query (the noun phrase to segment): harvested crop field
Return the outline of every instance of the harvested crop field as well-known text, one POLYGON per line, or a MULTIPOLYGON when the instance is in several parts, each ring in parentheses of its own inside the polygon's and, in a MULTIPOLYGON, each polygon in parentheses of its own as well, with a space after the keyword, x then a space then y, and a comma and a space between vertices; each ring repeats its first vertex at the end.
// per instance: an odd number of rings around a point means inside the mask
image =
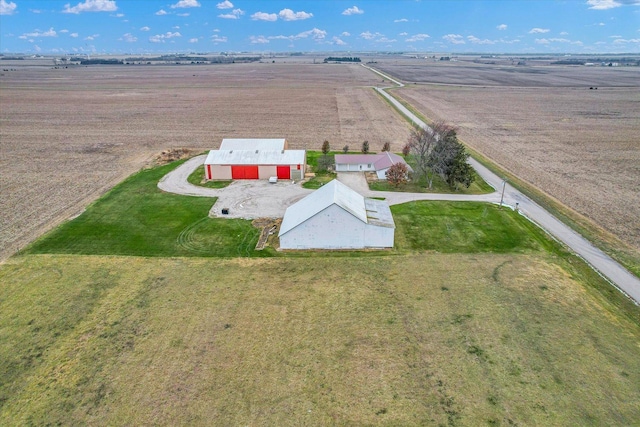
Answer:
POLYGON ((272 64, 253 63, 249 64, 181 66, 103 66, 56 69, 49 67, 21 67, 0 76, 0 139, 2 143, 0 161, 2 198, 0 202, 0 259, 5 258, 47 229, 81 210, 85 205, 128 175, 142 167, 161 151, 169 148, 188 147, 198 152, 217 147, 224 137, 286 137, 292 148, 319 148, 323 140, 328 139, 334 147, 357 146, 367 139, 374 150, 389 140, 398 151, 406 140, 409 129, 403 120, 369 88, 379 81, 376 75, 356 65, 272 64))
MULTIPOLYGON (((626 78, 604 85, 618 70, 594 68, 587 71, 591 73, 601 70, 606 74, 600 78, 598 89, 591 90, 587 87, 552 87, 556 79, 552 74, 548 87, 497 87, 473 86, 413 85, 394 91, 430 119, 443 119, 459 127, 459 134, 465 143, 490 158, 509 171, 544 191, 611 232, 628 244, 640 249, 640 198, 638 194, 638 180, 640 176, 640 141, 637 136, 640 125, 640 67, 621 71, 621 75, 635 74, 634 87, 615 88, 622 80, 625 84, 631 83, 626 78)), ((458 65, 456 73, 468 72, 468 78, 460 81, 465 84, 472 83, 475 68, 458 65)), ((401 71, 401 67, 379 67, 401 78, 407 78, 401 71)), ((425 81, 431 73, 430 68, 425 67, 425 81)))

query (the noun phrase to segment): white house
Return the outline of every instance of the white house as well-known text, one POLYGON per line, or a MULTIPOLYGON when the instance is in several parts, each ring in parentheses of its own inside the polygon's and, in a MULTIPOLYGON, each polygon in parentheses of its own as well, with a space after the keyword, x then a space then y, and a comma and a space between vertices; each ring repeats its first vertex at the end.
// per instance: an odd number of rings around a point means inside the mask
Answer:
POLYGON ((388 204, 383 201, 365 198, 337 180, 333 180, 294 204, 287 208, 279 231, 280 247, 284 249, 344 249, 389 248, 393 247, 395 226, 388 204))
POLYGON ((386 172, 393 164, 402 163, 406 165, 409 172, 413 172, 412 168, 408 165, 402 157, 396 154, 388 152, 383 152, 378 154, 339 154, 335 155, 335 166, 337 172, 358 171, 375 171, 377 175, 378 179, 386 179, 386 172))
POLYGON ((304 175, 306 156, 306 150, 287 150, 288 145, 285 139, 223 139, 219 150, 211 150, 205 161, 205 176, 207 180, 219 179, 223 180, 230 179, 268 179, 273 176, 282 179, 302 179, 304 175))

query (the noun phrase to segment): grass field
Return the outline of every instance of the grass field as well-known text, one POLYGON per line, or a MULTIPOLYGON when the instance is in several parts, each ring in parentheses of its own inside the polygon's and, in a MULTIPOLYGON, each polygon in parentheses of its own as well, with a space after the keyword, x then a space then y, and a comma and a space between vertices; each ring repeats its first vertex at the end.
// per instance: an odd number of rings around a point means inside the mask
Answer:
POLYGON ((640 328, 582 286, 580 280, 557 264, 553 256, 539 254, 419 254, 396 257, 366 258, 211 259, 49 255, 33 255, 11 258, 0 269, 0 425, 181 425, 186 424, 259 425, 635 425, 640 418, 640 360, 637 356, 640 328))
POLYGON ((267 253, 254 250, 261 230, 252 226, 250 221, 231 219, 209 218, 208 213, 216 199, 210 198, 181 196, 162 192, 156 187, 160 178, 183 162, 176 162, 166 166, 143 170, 129 178, 88 207, 83 214, 48 233, 24 251, 31 253, 62 253, 106 255, 171 256, 263 256, 267 253))
MULTIPOLYGON (((182 163, 182 161, 163 166, 144 170, 127 179, 93 204, 79 217, 65 223, 26 248, 24 252, 32 254, 47 253, 90 255, 123 255, 172 257, 176 256, 247 257, 279 255, 272 250, 254 251, 261 230, 252 226, 250 221, 237 219, 208 218, 208 212, 216 199, 175 195, 159 191, 157 184, 161 177, 182 163)), ((549 249, 551 242, 547 236, 522 217, 507 209, 502 210, 491 204, 443 202, 419 202, 391 207, 397 225, 395 250, 381 253, 404 253, 413 251, 436 250, 442 252, 502 252, 549 249)), ((304 252, 296 256, 306 256, 304 252)))

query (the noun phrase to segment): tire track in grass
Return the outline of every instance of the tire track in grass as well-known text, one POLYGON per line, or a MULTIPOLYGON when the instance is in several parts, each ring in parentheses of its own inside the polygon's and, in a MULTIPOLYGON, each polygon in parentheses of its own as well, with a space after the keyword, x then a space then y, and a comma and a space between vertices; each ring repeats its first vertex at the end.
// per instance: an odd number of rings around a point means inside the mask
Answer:
POLYGON ((206 254, 210 252, 207 248, 204 248, 193 239, 198 229, 205 221, 209 219, 207 216, 196 221, 188 226, 182 230, 176 239, 178 246, 190 252, 198 254, 206 254))

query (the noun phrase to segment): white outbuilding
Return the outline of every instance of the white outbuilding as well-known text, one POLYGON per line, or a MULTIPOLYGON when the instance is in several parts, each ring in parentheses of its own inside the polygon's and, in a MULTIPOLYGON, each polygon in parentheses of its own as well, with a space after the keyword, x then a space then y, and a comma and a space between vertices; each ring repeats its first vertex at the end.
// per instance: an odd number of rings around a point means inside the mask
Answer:
POLYGON ((387 151, 377 154, 335 154, 335 167, 337 172, 358 172, 375 171, 378 179, 382 180, 386 179, 386 172, 391 166, 397 163, 401 163, 405 164, 409 172, 413 172, 412 168, 408 165, 402 157, 396 154, 387 151))
POLYGON ((303 178, 306 160, 306 150, 289 150, 286 139, 224 139, 221 144, 220 149, 210 151, 205 161, 205 178, 209 180, 252 179, 269 179, 274 176, 280 179, 290 179, 299 180, 303 178))
POLYGON ((377 248, 392 248, 394 244, 395 224, 388 204, 384 201, 366 198, 337 180, 333 180, 296 203, 287 208, 279 231, 280 249, 354 249, 377 248))

